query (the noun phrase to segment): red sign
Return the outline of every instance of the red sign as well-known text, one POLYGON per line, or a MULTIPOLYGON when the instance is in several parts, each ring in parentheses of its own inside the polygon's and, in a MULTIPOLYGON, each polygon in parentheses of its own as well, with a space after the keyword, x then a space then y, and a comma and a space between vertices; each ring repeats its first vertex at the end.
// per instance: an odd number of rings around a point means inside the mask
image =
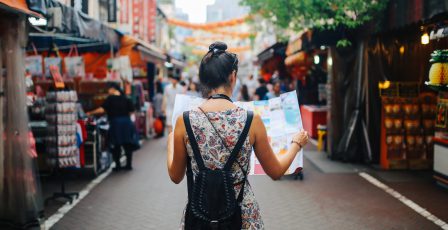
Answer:
POLYGON ((129 22, 129 6, 130 8, 129 0, 120 0, 120 23, 124 24, 128 24, 129 22))

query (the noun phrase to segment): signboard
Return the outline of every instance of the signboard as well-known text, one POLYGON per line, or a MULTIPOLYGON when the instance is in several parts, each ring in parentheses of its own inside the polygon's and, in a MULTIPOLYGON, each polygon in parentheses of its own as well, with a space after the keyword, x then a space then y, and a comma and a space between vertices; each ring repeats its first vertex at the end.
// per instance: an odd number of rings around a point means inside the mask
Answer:
POLYGON ((117 22, 117 1, 115 0, 108 0, 108 22, 117 22))

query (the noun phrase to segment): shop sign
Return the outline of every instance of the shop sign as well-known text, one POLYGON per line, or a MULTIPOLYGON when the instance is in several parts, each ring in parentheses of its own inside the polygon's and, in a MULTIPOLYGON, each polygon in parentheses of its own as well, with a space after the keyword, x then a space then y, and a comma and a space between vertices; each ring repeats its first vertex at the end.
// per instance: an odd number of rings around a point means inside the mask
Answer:
POLYGON ((108 22, 117 22, 117 1, 115 0, 108 0, 108 22))

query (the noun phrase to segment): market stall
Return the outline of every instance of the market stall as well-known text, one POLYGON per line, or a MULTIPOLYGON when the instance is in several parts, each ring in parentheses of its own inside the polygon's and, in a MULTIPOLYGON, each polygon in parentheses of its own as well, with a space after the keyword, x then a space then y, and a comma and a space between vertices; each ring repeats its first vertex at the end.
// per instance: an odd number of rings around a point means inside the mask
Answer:
POLYGON ((306 31, 306 32, 291 38, 288 44, 286 51, 287 56, 284 62, 288 72, 293 79, 297 81, 297 88, 299 100, 301 107, 301 113, 304 121, 304 128, 313 138, 317 138, 317 127, 319 126, 325 129, 327 122, 326 91, 327 77, 327 56, 328 50, 324 47, 314 48, 311 42, 312 38, 312 31, 306 31))

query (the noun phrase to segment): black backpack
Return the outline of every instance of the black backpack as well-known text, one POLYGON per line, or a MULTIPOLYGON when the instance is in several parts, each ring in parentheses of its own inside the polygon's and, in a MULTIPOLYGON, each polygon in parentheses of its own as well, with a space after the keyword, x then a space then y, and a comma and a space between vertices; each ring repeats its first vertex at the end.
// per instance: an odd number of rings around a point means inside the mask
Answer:
MULTIPOLYGON (((183 116, 188 137, 199 169, 199 172, 193 180, 193 173, 191 167, 191 158, 189 157, 187 162, 188 202, 185 217, 185 230, 240 230, 242 226, 241 205, 243 198, 244 188, 247 178, 247 170, 244 170, 236 159, 248 135, 249 130, 253 117, 253 112, 248 112, 245 126, 235 146, 232 151, 228 148, 219 133, 210 121, 210 123, 215 130, 217 134, 221 139, 222 143, 231 154, 223 169, 212 170, 205 167, 200 151, 191 127, 189 116, 189 111, 183 113, 183 116), (235 184, 232 175, 231 169, 234 162, 237 162, 244 174, 244 179, 240 182, 235 184), (234 185, 243 184, 240 192, 236 199, 235 196, 234 185)), ((207 118, 209 117, 204 113, 207 118)))

